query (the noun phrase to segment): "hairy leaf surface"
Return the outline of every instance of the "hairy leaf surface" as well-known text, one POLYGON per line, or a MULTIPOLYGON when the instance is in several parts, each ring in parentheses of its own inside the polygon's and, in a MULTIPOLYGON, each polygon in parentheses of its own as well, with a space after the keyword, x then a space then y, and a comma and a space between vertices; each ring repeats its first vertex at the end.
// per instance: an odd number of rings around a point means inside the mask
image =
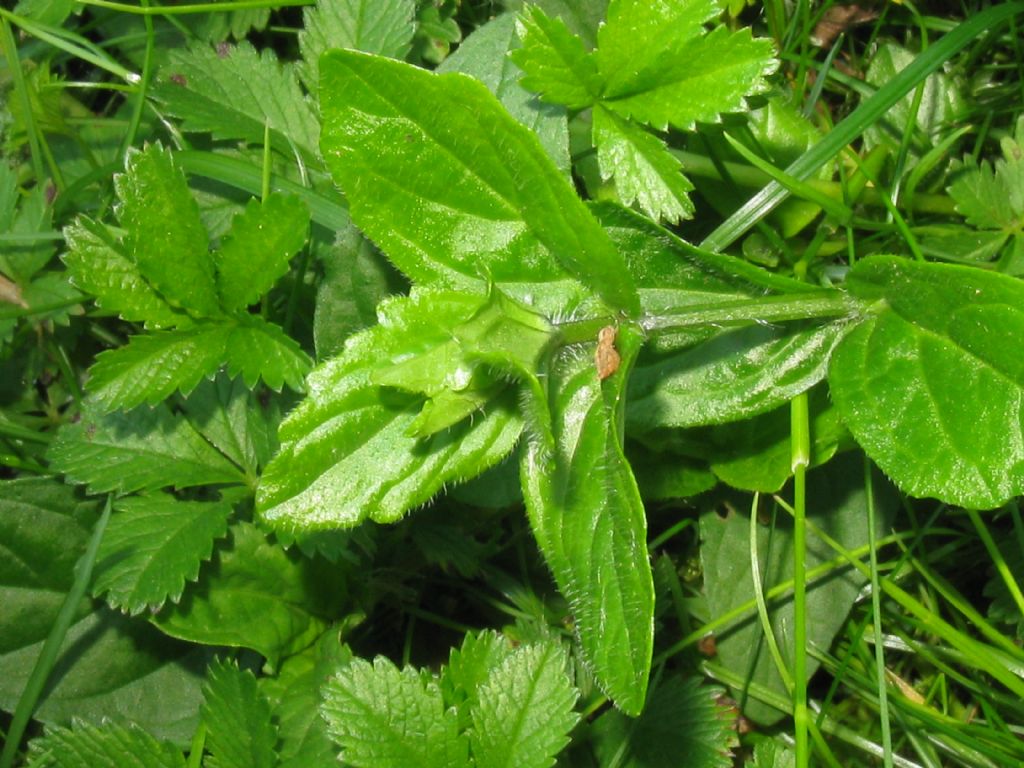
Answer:
POLYGON ((562 594, 570 601, 582 649, 600 685, 623 711, 634 716, 643 708, 653 645, 654 586, 646 546, 646 519, 642 500, 622 450, 621 423, 627 374, 641 342, 636 333, 620 327, 619 344, 622 361, 617 372, 602 384, 590 357, 563 356, 551 374, 549 388, 550 408, 550 424, 542 424, 543 412, 531 424, 531 439, 522 461, 524 495, 532 529, 562 594))
POLYGON ((952 504, 978 508, 993 508, 1024 491, 1024 358, 1016 341, 1024 336, 1024 285, 1017 279, 968 267, 918 263, 895 257, 877 257, 859 261, 846 280, 851 293, 874 304, 874 314, 859 324, 835 350, 828 378, 835 403, 858 443, 903 490, 914 496, 935 497, 952 504))
POLYGON ((112 516, 99 549, 92 593, 105 596, 110 605, 134 615, 161 607, 166 600, 174 602, 180 598, 186 582, 197 579, 201 562, 210 557, 215 540, 224 536, 232 510, 230 505, 222 502, 183 501, 166 494, 121 499, 116 504, 116 514, 112 516))

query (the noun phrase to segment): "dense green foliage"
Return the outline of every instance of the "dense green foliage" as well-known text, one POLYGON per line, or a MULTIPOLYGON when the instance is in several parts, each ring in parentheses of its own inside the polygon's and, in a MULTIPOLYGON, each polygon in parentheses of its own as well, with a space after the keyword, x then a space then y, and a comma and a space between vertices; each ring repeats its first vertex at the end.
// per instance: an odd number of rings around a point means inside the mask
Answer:
POLYGON ((1014 765, 1023 761, 1024 521, 1015 500, 1024 493, 1024 152, 1022 3, 963 9, 963 23, 914 9, 710 0, 509 3, 354 0, 185 6, 24 0, 0 14, 0 464, 0 701, 7 738, 0 766, 329 766, 615 766, 846 765, 1014 765))

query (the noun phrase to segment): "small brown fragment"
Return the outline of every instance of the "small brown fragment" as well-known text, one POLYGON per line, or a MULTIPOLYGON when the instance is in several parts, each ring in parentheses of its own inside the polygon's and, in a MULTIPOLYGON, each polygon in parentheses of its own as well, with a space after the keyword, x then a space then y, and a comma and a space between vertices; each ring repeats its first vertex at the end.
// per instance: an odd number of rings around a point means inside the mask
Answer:
POLYGON ((171 82, 183 87, 187 86, 187 79, 185 75, 180 73, 171 74, 169 78, 171 82))
POLYGON ((216 52, 219 58, 223 59, 228 57, 232 50, 232 46, 228 43, 223 41, 216 44, 216 52))
POLYGON ((597 345, 594 356, 595 365, 599 379, 602 381, 615 373, 621 362, 621 358, 615 347, 615 342, 617 335, 617 328, 613 326, 605 326, 599 331, 597 345))
POLYGON ((24 301, 20 287, 15 283, 0 274, 0 302, 15 305, 19 307, 27 309, 29 305, 24 301))
POLYGON ((835 5, 828 8, 816 26, 809 40, 815 45, 823 48, 830 47, 838 36, 854 26, 868 22, 877 18, 879 14, 877 10, 862 4, 853 3, 845 5, 835 5))

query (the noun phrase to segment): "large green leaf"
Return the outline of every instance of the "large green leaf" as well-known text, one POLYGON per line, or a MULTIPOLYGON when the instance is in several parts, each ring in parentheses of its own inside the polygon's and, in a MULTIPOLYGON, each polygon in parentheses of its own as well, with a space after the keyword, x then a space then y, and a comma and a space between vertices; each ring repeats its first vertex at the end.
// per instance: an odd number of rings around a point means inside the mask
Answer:
POLYGON ((638 306, 635 290, 612 243, 550 160, 534 134, 509 115, 482 83, 456 73, 437 75, 395 61, 353 52, 335 51, 321 59, 321 109, 324 121, 322 148, 327 164, 349 199, 353 219, 411 279, 464 286, 488 274, 499 281, 505 272, 514 279, 529 279, 532 273, 558 277, 550 258, 539 255, 540 263, 531 270, 521 258, 527 253, 538 259, 536 243, 540 242, 563 267, 602 296, 611 306, 633 312, 638 306))
MULTIPOLYGON (((725 516, 717 508, 702 513, 700 520, 701 546, 705 591, 711 619, 721 616, 744 604, 753 604, 755 594, 750 557, 749 497, 732 497, 725 502, 725 516)), ((867 496, 864 489, 863 454, 850 451, 807 474, 808 520, 847 549, 854 550, 868 543, 867 496)), ((763 637, 761 625, 754 609, 715 632, 718 660, 729 669, 744 675, 746 681, 764 686, 788 700, 789 694, 777 671, 763 637)), ((808 583, 806 609, 808 641, 816 647, 828 648, 867 579, 850 566, 839 566, 808 583)), ((793 540, 791 519, 779 510, 772 527, 757 524, 757 549, 763 590, 793 578, 793 540)), ((767 602, 770 620, 784 662, 792 673, 794 612, 792 590, 767 602)), ((890 485, 876 472, 874 479, 876 515, 880 533, 899 502, 890 485)), ((763 724, 773 724, 785 714, 737 690, 734 694, 746 716, 763 724)), ((808 570, 836 558, 835 552, 821 539, 808 533, 806 563, 808 570)), ((818 662, 808 657, 809 675, 817 669, 818 662)))
POLYGON ((241 139, 259 147, 263 144, 265 127, 269 127, 273 146, 288 157, 297 149, 309 159, 317 158, 318 123, 301 90, 291 64, 280 64, 270 49, 259 52, 246 41, 235 46, 225 45, 214 47, 202 44, 187 50, 173 50, 151 89, 152 95, 161 102, 167 114, 180 119, 182 129, 188 132, 210 132, 217 139, 241 139))
POLYGON ((322 711, 332 737, 343 747, 342 758, 346 764, 361 768, 407 768, 412 765, 427 768, 469 768, 468 739, 458 732, 458 719, 453 709, 447 708, 435 681, 426 679, 416 670, 409 667, 399 670, 387 659, 379 657, 371 664, 363 659, 355 659, 326 684, 322 711))
POLYGON ((197 316, 212 316, 221 312, 214 282, 214 266, 208 250, 208 234, 200 218, 198 206, 189 189, 183 173, 174 163, 171 152, 156 142, 142 151, 132 150, 126 157, 124 173, 114 177, 119 201, 118 216, 127 233, 126 248, 143 276, 168 303, 197 316))
POLYGON ((578 694, 568 676, 565 651, 556 641, 546 643, 522 646, 489 672, 476 695, 476 704, 472 709, 471 749, 476 768, 549 768, 556 756, 569 742, 568 735, 578 718, 573 709, 578 694))
POLYGON ((976 508, 993 508, 1024 492, 1024 360, 1017 342, 1024 337, 1024 285, 1017 279, 968 267, 918 263, 895 257, 876 257, 858 262, 846 280, 850 292, 872 304, 870 316, 860 323, 835 350, 828 379, 835 403, 854 436, 871 458, 907 493, 976 508))
POLYGON ((210 484, 244 482, 245 476, 223 455, 206 442, 186 420, 175 417, 165 405, 151 409, 138 409, 125 413, 102 414, 88 408, 84 409, 80 421, 64 425, 58 432, 48 451, 48 457, 54 471, 65 474, 70 481, 87 484, 92 492, 155 490, 167 487, 184 488, 210 484))
MULTIPOLYGON (((156 736, 184 744, 191 737, 196 719, 204 653, 165 638, 151 628, 89 601, 83 602, 60 651, 51 682, 34 716, 46 724, 68 723, 73 716, 96 725, 104 718, 136 722, 156 736)), ((0 482, 0 624, 0 710, 13 711, 74 578, 73 568, 85 550, 90 528, 98 516, 95 504, 84 504, 75 490, 50 477, 0 482)))
POLYGON ((227 503, 183 501, 164 494, 123 499, 116 503, 117 512, 110 520, 98 553, 93 585, 94 595, 105 595, 108 603, 133 615, 160 608, 166 600, 178 601, 186 583, 197 578, 201 562, 211 556, 215 539, 225 536, 232 509, 227 503))
POLYGON ((256 527, 247 523, 236 523, 231 527, 229 541, 217 550, 212 561, 201 570, 198 583, 188 587, 178 605, 168 605, 151 621, 167 634, 196 643, 250 648, 266 656, 271 664, 310 645, 325 630, 330 613, 341 608, 345 593, 340 570, 330 571, 321 560, 290 557, 280 546, 272 545, 256 527))
POLYGON ((248 670, 240 670, 234 663, 216 662, 209 669, 202 709, 202 719, 207 731, 206 748, 211 755, 204 763, 212 768, 274 768, 278 765, 275 750, 277 732, 272 720, 271 704, 258 689, 256 677, 248 670))
POLYGON ((444 484, 470 478, 507 455, 517 441, 522 423, 507 392, 489 405, 497 380, 485 367, 467 358, 453 336, 455 329, 475 317, 485 297, 450 292, 420 291, 381 305, 379 325, 350 338, 342 355, 320 366, 307 380, 309 394, 281 425, 282 448, 263 474, 256 504, 261 518, 279 530, 294 532, 354 526, 366 518, 390 523, 431 498, 444 484), (449 429, 425 430, 435 406, 440 418, 454 408, 459 420, 449 429), (486 411, 465 418, 487 403, 486 411), (431 398, 424 407, 423 396, 431 398))
POLYGON ((619 330, 620 367, 612 376, 601 383, 591 358, 567 353, 557 361, 548 381, 550 404, 536 403, 531 439, 522 461, 524 495, 533 532, 562 592, 570 602, 583 652, 599 683, 622 711, 635 716, 643 708, 652 653, 654 596, 652 576, 647 553, 645 511, 631 471, 622 451, 621 423, 627 375, 641 342, 637 333, 625 327, 619 330))

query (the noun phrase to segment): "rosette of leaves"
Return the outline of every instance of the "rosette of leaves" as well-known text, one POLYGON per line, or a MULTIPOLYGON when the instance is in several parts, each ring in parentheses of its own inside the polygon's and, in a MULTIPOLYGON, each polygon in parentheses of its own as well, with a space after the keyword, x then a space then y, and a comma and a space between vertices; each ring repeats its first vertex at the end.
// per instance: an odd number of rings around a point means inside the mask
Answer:
POLYGON ((183 174, 170 151, 156 143, 127 155, 125 172, 115 178, 121 231, 82 215, 64 233, 70 249, 63 257, 72 283, 95 298, 98 307, 131 322, 140 323, 150 332, 134 335, 125 346, 101 353, 91 370, 88 390, 93 401, 108 411, 161 402, 176 391, 189 394, 199 382, 224 368, 231 377, 240 376, 251 389, 260 380, 273 389, 300 388, 311 361, 298 345, 276 325, 249 311, 287 270, 290 258, 304 246, 309 223, 309 212, 297 197, 272 193, 263 201, 253 200, 236 216, 217 250, 210 251, 209 236, 183 174))

